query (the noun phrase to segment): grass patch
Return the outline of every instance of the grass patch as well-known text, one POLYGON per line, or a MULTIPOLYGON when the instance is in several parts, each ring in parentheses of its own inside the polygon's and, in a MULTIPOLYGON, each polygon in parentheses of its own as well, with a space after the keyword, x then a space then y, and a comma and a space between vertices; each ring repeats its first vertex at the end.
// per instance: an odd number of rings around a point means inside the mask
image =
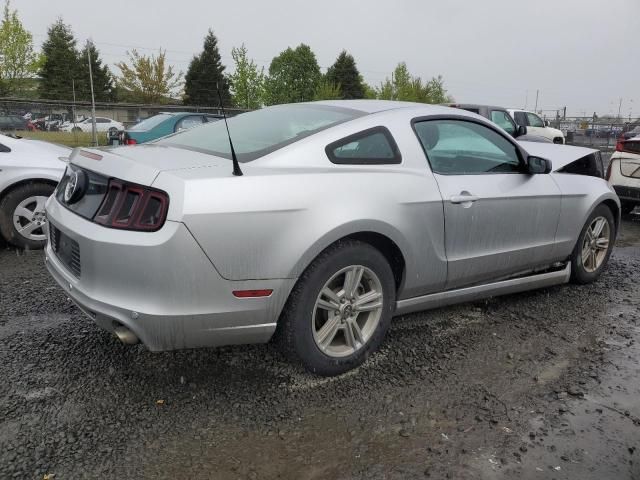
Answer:
MULTIPOLYGON (((27 138, 39 140, 63 145, 71 147, 88 147, 92 145, 92 134, 89 132, 67 132, 45 131, 25 131, 23 132, 19 132, 18 135, 27 138)), ((97 136, 99 145, 104 147, 107 143, 106 134, 99 132, 97 136)))

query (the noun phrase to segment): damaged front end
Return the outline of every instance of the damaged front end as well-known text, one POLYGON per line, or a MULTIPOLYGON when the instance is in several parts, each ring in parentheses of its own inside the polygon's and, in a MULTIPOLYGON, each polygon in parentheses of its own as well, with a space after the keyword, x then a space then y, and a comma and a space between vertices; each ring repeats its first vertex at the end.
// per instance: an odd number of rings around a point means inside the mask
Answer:
POLYGON ((543 143, 527 142, 519 142, 530 155, 547 159, 552 162, 552 172, 582 175, 604 178, 605 174, 604 166, 600 150, 590 148, 543 143))

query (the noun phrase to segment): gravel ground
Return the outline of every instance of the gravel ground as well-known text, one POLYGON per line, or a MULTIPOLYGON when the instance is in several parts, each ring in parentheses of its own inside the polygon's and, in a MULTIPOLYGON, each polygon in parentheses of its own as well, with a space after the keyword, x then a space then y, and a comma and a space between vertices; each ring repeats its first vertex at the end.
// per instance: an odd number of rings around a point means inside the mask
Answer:
POLYGON ((597 283, 585 286, 568 285, 396 318, 381 351, 357 370, 332 380, 316 378, 287 363, 271 344, 153 354, 139 346, 125 347, 85 318, 46 274, 41 252, 22 253, 3 248, 0 256, 0 478, 38 479, 111 478, 318 479, 506 478, 640 479, 640 405, 639 339, 640 335, 640 214, 626 220, 608 270, 597 283))

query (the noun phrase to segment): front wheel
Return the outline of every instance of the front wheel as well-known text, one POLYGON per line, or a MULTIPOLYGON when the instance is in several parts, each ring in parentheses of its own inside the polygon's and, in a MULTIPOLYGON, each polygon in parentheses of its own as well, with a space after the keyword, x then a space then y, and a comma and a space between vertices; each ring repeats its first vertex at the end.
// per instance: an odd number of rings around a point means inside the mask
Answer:
POLYGON ((605 268, 611 254, 615 237, 615 222, 611 211, 606 205, 599 205, 590 215, 581 232, 571 258, 572 270, 572 280, 577 283, 585 284, 595 281, 605 268))
POLYGON ((325 376, 338 375, 360 365, 381 344, 391 320, 395 304, 395 281, 390 265, 382 254, 372 246, 359 241, 346 241, 338 243, 324 251, 304 272, 290 296, 279 323, 279 335, 287 353, 300 361, 311 372, 325 376))

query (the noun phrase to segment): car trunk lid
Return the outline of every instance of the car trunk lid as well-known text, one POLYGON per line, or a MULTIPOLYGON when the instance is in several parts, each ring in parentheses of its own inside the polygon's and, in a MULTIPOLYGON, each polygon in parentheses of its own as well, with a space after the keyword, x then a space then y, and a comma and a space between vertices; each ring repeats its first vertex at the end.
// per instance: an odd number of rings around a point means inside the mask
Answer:
POLYGON ((146 186, 150 186, 161 171, 189 169, 220 166, 220 175, 231 176, 232 166, 230 161, 213 155, 190 151, 182 149, 154 144, 131 147, 121 147, 110 149, 75 149, 70 158, 71 163, 85 169, 109 178, 114 178, 146 186))

